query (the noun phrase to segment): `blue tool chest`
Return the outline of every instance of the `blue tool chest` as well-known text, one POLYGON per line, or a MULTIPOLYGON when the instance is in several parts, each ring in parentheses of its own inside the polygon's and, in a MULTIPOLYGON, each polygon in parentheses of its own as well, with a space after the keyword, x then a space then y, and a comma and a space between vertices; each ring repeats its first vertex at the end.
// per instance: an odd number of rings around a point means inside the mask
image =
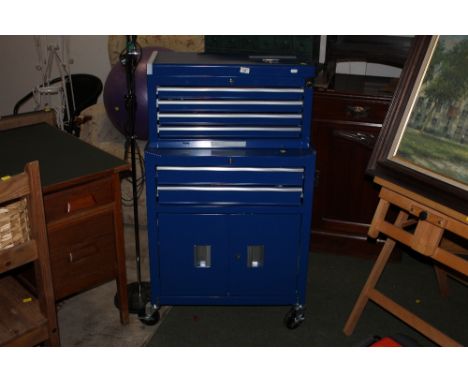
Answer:
POLYGON ((152 301, 153 305, 203 304, 292 305, 285 321, 288 327, 294 328, 304 320, 304 309, 315 159, 315 152, 310 145, 313 67, 298 63, 285 63, 274 60, 246 59, 190 53, 154 52, 148 64, 149 141, 145 151, 145 160, 152 301))

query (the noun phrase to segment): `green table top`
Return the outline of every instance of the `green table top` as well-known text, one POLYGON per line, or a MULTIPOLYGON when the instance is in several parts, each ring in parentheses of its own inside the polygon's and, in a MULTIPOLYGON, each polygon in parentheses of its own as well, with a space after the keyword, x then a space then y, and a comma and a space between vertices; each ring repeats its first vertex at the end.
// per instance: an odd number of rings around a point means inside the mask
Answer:
POLYGON ((8 130, 0 132, 0 176, 14 175, 23 171, 26 163, 31 161, 38 160, 40 164, 41 180, 43 188, 85 176, 101 173, 105 171, 121 171, 129 167, 127 162, 103 151, 69 134, 47 124, 41 123, 8 130))

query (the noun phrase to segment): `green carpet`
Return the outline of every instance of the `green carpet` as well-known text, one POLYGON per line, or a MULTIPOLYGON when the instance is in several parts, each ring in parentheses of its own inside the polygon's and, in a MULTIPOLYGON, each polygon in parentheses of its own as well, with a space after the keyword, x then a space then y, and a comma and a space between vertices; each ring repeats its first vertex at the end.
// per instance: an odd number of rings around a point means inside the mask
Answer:
MULTIPOLYGON (((292 330, 286 328, 283 323, 283 319, 290 307, 284 306, 227 307, 223 306, 174 306, 161 323, 159 328, 147 346, 157 347, 182 346, 288 346, 300 347, 357 346, 367 339, 375 335, 382 336, 401 334, 409 336, 422 346, 434 346, 433 343, 373 303, 369 302, 353 334, 348 337, 343 334, 342 329, 373 264, 373 260, 319 253, 311 253, 310 258, 306 312, 306 319, 299 328, 292 330)), ((388 265, 378 284, 378 289, 430 323, 464 345, 468 345, 468 331, 466 325, 468 314, 468 288, 456 281, 449 279, 450 295, 446 298, 440 297, 433 268, 416 255, 403 255, 400 262, 393 262, 388 265)))

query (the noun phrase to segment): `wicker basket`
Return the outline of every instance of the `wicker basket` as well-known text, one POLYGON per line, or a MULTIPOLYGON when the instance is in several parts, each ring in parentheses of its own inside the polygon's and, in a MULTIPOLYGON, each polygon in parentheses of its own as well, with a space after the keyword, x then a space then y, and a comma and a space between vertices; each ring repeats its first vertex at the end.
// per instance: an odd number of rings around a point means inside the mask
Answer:
POLYGON ((28 241, 30 237, 29 232, 29 224, 27 207, 27 203, 25 198, 18 201, 4 205, 0 205, 0 250, 12 247, 28 241))

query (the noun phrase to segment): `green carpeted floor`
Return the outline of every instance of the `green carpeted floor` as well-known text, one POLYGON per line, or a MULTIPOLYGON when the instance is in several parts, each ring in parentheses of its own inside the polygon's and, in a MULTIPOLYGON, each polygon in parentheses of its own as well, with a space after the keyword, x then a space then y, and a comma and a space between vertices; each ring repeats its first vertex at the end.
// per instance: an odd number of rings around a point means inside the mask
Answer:
MULTIPOLYGON (((310 258, 306 312, 306 319, 300 327, 294 330, 288 330, 283 323, 283 319, 289 308, 285 306, 226 307, 222 306, 177 306, 172 308, 147 346, 161 347, 166 346, 319 346, 356 346, 374 335, 384 336, 398 334, 404 334, 414 339, 422 346, 434 346, 434 344, 373 303, 369 302, 352 336, 348 337, 343 334, 342 328, 367 277, 373 264, 373 260, 327 254, 311 253, 310 258)), ((468 331, 466 327, 468 316, 468 288, 460 283, 450 279, 450 294, 448 298, 444 298, 439 295, 434 272, 431 266, 414 255, 403 255, 401 261, 389 263, 378 285, 379 289, 400 303, 464 345, 468 345, 468 331)))

